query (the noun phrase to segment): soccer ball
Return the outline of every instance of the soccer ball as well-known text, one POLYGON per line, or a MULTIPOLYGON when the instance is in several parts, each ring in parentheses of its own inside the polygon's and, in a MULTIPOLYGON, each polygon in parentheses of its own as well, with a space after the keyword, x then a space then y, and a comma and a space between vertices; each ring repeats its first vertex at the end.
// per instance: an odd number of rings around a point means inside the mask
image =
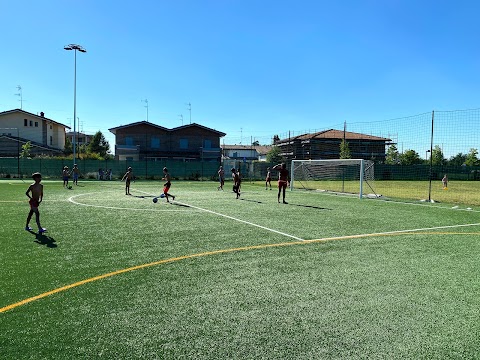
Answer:
POLYGON ((153 198, 153 202, 156 203, 158 202, 158 198, 154 197, 156 198, 153 198))

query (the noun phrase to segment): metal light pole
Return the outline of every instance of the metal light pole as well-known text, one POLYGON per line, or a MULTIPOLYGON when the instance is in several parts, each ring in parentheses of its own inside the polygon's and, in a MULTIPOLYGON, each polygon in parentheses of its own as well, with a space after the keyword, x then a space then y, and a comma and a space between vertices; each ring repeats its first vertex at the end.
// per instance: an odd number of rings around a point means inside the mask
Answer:
POLYGON ((81 46, 76 44, 70 44, 65 46, 64 47, 65 50, 74 50, 75 55, 74 58, 74 110, 73 123, 74 121, 73 138, 73 164, 77 163, 76 162, 76 56, 77 50, 84 53, 87 51, 81 46))

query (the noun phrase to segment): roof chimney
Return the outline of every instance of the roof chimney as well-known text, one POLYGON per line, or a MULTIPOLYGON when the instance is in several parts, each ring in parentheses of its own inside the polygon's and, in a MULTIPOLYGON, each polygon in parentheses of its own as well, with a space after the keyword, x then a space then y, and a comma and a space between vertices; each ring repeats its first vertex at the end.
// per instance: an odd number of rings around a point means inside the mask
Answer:
POLYGON ((40 116, 43 117, 44 117, 44 112, 40 112, 40 116))

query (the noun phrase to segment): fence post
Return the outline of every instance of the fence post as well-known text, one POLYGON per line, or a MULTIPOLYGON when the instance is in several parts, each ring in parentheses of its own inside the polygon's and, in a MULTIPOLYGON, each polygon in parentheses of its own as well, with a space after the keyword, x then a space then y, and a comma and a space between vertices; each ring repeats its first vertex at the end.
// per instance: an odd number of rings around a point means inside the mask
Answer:
POLYGON ((433 157, 433 149, 434 129, 434 110, 432 110, 431 130, 431 135, 430 154, 430 158, 429 177, 429 184, 428 201, 431 202, 432 179, 432 175, 433 157))

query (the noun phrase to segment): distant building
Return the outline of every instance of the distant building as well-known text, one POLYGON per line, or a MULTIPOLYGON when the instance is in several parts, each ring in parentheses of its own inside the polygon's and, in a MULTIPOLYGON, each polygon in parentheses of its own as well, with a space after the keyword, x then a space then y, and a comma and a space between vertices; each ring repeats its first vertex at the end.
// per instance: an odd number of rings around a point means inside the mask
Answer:
POLYGON ((351 156, 351 158, 381 161, 385 161, 386 151, 385 146, 391 143, 392 139, 351 132, 332 129, 310 134, 304 134, 290 138, 277 140, 274 145, 280 148, 282 156, 289 160, 295 159, 299 160, 310 159, 338 159, 340 156, 340 144, 344 138, 348 144, 351 156))
MULTIPOLYGON (((88 145, 93 137, 93 135, 86 134, 82 132, 75 132, 75 139, 76 143, 78 146, 83 145, 88 145)), ((66 138, 68 138, 73 145, 73 137, 74 133, 73 131, 71 132, 67 132, 66 134, 66 138)))
POLYGON ((222 159, 246 160, 251 161, 253 160, 266 161, 266 157, 267 153, 271 150, 272 146, 248 145, 225 145, 225 144, 221 146, 222 148, 222 159))
POLYGON ((220 138, 226 135, 225 133, 194 123, 170 129, 146 121, 142 121, 109 129, 115 136, 115 158, 119 160, 128 160, 135 161, 147 159, 157 160, 158 159, 180 159, 186 161, 192 161, 199 160, 220 162, 221 158, 220 138))
POLYGON ((66 129, 70 129, 70 127, 48 118, 46 118, 43 112, 38 115, 19 109, 15 109, 2 112, 0 112, 0 156, 6 157, 11 156, 17 156, 22 145, 28 142, 32 145, 31 153, 35 155, 43 154, 46 155, 62 155, 65 145, 66 129))

